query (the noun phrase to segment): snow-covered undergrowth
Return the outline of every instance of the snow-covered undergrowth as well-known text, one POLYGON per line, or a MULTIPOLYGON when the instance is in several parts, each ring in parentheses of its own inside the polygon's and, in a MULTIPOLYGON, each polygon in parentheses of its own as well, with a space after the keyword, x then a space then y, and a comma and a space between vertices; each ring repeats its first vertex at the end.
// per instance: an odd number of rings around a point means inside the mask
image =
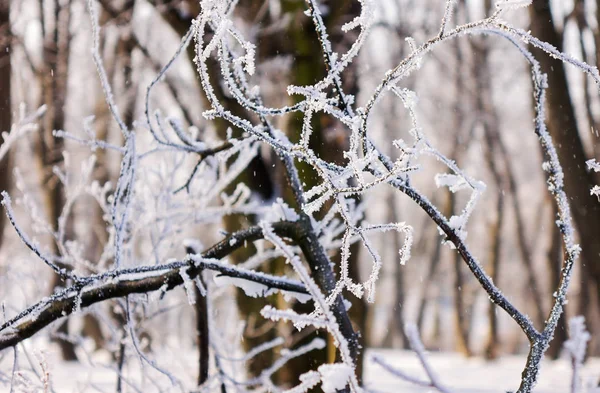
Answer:
MULTIPOLYGON (((117 376, 111 365, 110 354, 106 352, 99 352, 79 363, 62 361, 57 347, 47 346, 38 341, 36 345, 26 344, 25 346, 29 352, 29 359, 20 350, 19 361, 23 366, 16 376, 15 393, 26 393, 43 392, 43 380, 39 379, 45 374, 40 363, 45 363, 49 383, 55 393, 114 392, 116 384, 117 376), (41 353, 35 348, 49 348, 41 353)), ((513 381, 519 378, 524 360, 524 356, 506 356, 492 362, 477 358, 466 358, 460 354, 432 352, 428 354, 430 363, 449 390, 454 393, 503 393, 513 388, 513 381)), ((565 393, 570 391, 571 364, 568 359, 563 358, 556 361, 543 360, 539 385, 532 391, 536 393, 565 393)), ((433 392, 432 388, 422 387, 397 378, 369 360, 365 368, 365 387, 380 391, 411 393, 422 393, 433 392)), ((180 388, 174 387, 155 370, 142 370, 138 362, 132 362, 124 371, 125 379, 146 393, 163 392, 178 392, 180 388), (150 374, 144 378, 144 373, 150 374)), ((411 351, 380 349, 366 350, 366 358, 371 360, 372 356, 380 357, 393 367, 403 370, 416 378, 426 379, 426 375, 415 353, 411 351)), ((185 386, 194 386, 193 377, 197 355, 192 351, 165 352, 160 364, 172 364, 175 375, 185 381, 185 386)), ((600 390, 597 386, 600 376, 600 359, 592 358, 587 361, 580 374, 582 393, 598 393, 600 390)), ((0 372, 3 382, 12 376, 12 356, 5 356, 0 363, 0 372)), ((10 392, 10 387, 4 383, 0 387, 0 392, 10 392)))

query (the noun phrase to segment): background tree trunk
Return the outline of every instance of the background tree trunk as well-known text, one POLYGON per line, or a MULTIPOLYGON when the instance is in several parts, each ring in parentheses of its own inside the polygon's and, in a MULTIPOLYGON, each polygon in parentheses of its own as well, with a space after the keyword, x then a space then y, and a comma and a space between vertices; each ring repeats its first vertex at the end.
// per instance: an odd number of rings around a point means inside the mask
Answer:
MULTIPOLYGON (((45 199, 49 215, 49 221, 53 227, 54 231, 58 231, 58 220, 65 202, 65 192, 63 184, 55 177, 51 175, 53 166, 59 166, 63 161, 64 142, 62 138, 57 138, 52 135, 53 130, 64 130, 70 46, 70 38, 71 0, 66 1, 54 0, 48 6, 45 0, 40 0, 40 7, 43 17, 42 30, 44 47, 43 52, 44 67, 41 71, 42 95, 43 102, 47 107, 47 111, 42 122, 41 142, 39 148, 44 170, 42 187, 45 191, 45 199), (44 12, 47 5, 53 12, 44 12)), ((59 336, 68 336, 68 323, 64 322, 57 331, 59 335, 56 339, 61 348, 62 355, 65 360, 77 360, 73 344, 65 337, 59 336)), ((52 289, 66 284, 55 274, 52 284, 52 289)), ((52 238, 52 250, 55 255, 61 255, 56 241, 52 238)))

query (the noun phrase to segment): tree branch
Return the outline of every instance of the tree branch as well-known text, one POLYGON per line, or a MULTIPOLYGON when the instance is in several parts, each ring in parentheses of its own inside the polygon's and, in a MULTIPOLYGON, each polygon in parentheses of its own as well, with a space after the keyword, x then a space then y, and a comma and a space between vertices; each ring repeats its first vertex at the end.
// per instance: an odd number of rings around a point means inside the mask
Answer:
MULTIPOLYGON (((225 276, 239 278, 255 282, 271 288, 304 294, 308 293, 303 284, 297 281, 241 269, 214 261, 209 261, 205 259, 221 259, 244 246, 246 242, 260 240, 263 236, 262 229, 257 226, 231 234, 199 256, 189 255, 184 260, 163 265, 119 270, 90 277, 89 285, 76 284, 28 308, 12 319, 0 326, 0 350, 14 346, 35 334, 51 323, 81 309, 106 300, 136 294, 148 293, 159 290, 166 292, 181 285, 185 282, 180 272, 185 268, 188 276, 193 279, 204 269, 216 271, 225 276)), ((298 237, 303 233, 298 223, 283 221, 272 225, 274 230, 278 235, 290 238, 299 243, 305 242, 298 237)))

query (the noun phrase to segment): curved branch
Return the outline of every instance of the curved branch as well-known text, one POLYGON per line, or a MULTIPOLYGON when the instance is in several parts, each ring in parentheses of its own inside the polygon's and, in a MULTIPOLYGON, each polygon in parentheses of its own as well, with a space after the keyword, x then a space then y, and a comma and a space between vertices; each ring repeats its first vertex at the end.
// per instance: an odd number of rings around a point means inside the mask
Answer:
POLYGON ((433 204, 417 191, 400 180, 395 179, 387 182, 415 201, 427 214, 444 233, 448 241, 452 242, 474 276, 493 302, 506 311, 515 322, 519 325, 530 341, 538 338, 540 334, 535 328, 529 317, 519 311, 500 291, 486 274, 477 260, 470 251, 464 241, 450 225, 445 218, 433 204))

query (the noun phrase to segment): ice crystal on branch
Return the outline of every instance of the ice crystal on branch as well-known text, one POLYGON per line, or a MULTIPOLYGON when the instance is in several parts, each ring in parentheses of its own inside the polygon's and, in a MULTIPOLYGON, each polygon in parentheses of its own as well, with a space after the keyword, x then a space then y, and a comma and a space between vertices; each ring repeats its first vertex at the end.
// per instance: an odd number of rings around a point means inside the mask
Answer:
MULTIPOLYGON (((591 159, 586 162, 586 163, 589 170, 593 170, 595 172, 600 172, 600 163, 598 163, 595 159, 591 159)), ((600 186, 596 185, 595 186, 594 185, 590 191, 590 195, 595 195, 599 200, 600 202, 600 186)))

